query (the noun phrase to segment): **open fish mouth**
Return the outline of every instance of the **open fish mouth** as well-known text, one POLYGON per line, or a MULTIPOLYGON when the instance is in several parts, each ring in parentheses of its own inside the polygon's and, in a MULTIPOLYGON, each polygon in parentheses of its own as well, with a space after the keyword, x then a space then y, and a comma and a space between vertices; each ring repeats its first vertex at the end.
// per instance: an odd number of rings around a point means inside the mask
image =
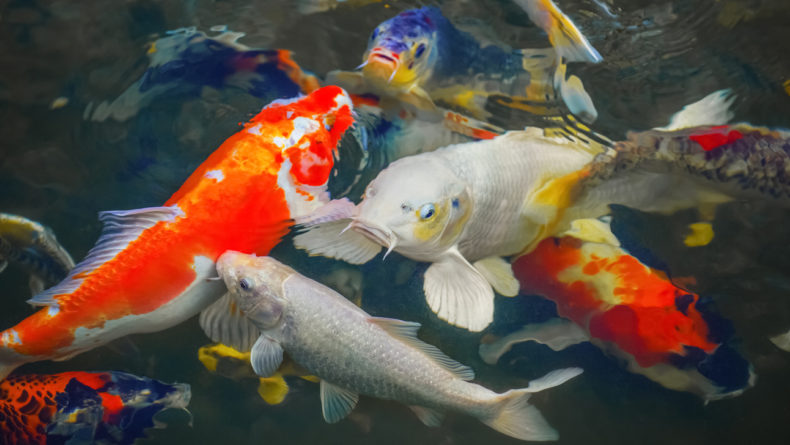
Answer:
POLYGON ((348 227, 361 234, 370 240, 388 249, 385 255, 385 257, 394 249, 397 243, 397 237, 391 230, 366 221, 354 218, 348 227))

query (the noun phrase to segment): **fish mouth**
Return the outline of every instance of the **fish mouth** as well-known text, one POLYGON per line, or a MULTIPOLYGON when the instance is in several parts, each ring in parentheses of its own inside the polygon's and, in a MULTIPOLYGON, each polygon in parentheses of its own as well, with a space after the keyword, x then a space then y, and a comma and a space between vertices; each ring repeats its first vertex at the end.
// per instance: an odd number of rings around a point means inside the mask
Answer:
POLYGON ((384 258, 397 246, 397 236, 389 229, 367 221, 355 217, 349 225, 349 228, 361 234, 370 240, 388 249, 384 256, 384 258))
POLYGON ((388 50, 381 48, 374 48, 368 57, 365 65, 374 65, 385 66, 390 69, 394 71, 396 70, 399 64, 399 57, 392 52, 388 50))

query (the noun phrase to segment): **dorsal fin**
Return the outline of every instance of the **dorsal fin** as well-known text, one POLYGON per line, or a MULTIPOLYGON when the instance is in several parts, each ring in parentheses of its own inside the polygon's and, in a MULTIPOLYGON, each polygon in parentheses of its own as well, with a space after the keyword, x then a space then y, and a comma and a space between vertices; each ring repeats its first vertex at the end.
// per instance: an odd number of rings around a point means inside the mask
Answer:
POLYGON ((57 296, 74 292, 81 284, 86 275, 114 257, 122 251, 144 231, 162 221, 170 222, 185 214, 177 206, 170 207, 154 207, 122 211, 105 211, 99 213, 99 220, 104 223, 101 235, 95 245, 88 253, 84 260, 77 264, 63 281, 28 300, 30 304, 38 306, 52 306, 57 305, 57 296))
POLYGON ((376 324, 395 338, 417 349, 423 353, 436 363, 454 374, 459 378, 463 380, 470 380, 474 379, 474 372, 471 368, 456 361, 447 356, 435 346, 426 343, 417 338, 417 332, 421 326, 420 323, 404 321, 390 318, 370 317, 369 321, 376 324))

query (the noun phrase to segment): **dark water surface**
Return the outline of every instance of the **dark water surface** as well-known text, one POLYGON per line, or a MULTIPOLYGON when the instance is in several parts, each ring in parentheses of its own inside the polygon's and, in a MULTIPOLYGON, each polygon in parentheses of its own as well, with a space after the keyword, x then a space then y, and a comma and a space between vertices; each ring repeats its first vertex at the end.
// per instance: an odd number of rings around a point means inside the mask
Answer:
MULTIPOLYGON (((85 110, 116 98, 146 71, 148 44, 173 29, 193 26, 203 31, 220 24, 247 35, 239 41, 252 48, 289 48, 300 65, 320 76, 333 69, 354 69, 360 62, 371 29, 398 11, 435 2, 376 3, 305 16, 297 13, 292 1, 34 1, 13 0, 0 3, 0 211, 23 215, 49 225, 76 259, 81 259, 99 237, 98 211, 161 205, 199 163, 267 101, 232 86, 187 88, 159 96, 126 120, 90 120, 85 110), (68 98, 66 105, 52 109, 54 99, 68 98)), ((533 398, 566 444, 698 444, 743 443, 777 444, 790 442, 790 355, 774 347, 766 338, 790 328, 790 266, 788 213, 746 202, 721 206, 714 224, 716 237, 708 247, 684 248, 683 233, 696 216, 690 212, 669 216, 645 215, 622 208, 614 217, 628 222, 635 236, 677 276, 696 277, 694 289, 731 321, 738 340, 733 346, 753 363, 758 383, 740 397, 705 404, 695 395, 671 391, 625 370, 588 343, 557 353, 537 344, 519 345, 495 367, 484 364, 476 354, 480 336, 452 328, 437 320, 426 308, 416 277, 392 285, 392 270, 412 271, 414 264, 393 254, 383 268, 378 259, 362 267, 364 308, 372 314, 423 322, 421 337, 477 371, 477 382, 498 391, 520 386, 554 368, 577 365, 585 369, 583 376, 533 398)), ((598 0, 572 0, 557 2, 573 18, 605 59, 597 66, 574 64, 570 69, 582 79, 600 114, 593 128, 616 140, 627 132, 665 125, 671 113, 717 89, 730 88, 736 93, 735 120, 776 127, 790 127, 790 2, 783 0, 598 0)), ((292 378, 291 391, 284 404, 269 407, 256 393, 256 380, 231 380, 208 373, 197 359, 197 348, 209 342, 194 319, 167 331, 133 337, 65 361, 25 365, 23 372, 118 369, 163 380, 191 383, 193 426, 183 415, 171 412, 169 428, 152 432, 144 443, 379 443, 450 444, 517 443, 470 418, 451 414, 440 428, 427 428, 404 406, 363 397, 349 419, 331 426, 322 421, 317 384, 292 378)), ((545 47, 549 43, 518 8, 505 0, 437 2, 451 20, 517 48, 545 47)), ((497 323, 490 329, 501 334, 553 314, 553 305, 535 297, 497 300, 497 323)), ((0 276, 0 327, 9 327, 29 313, 26 277, 12 266, 0 276)), ((342 265, 326 259, 312 259, 293 251, 287 239, 274 253, 314 278, 342 265)))

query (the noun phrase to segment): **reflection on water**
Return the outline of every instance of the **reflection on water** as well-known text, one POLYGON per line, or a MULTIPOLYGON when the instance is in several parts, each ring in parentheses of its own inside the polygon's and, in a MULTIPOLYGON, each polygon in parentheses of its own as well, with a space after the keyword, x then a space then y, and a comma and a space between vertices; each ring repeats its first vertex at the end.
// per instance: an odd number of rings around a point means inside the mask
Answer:
MULTIPOLYGON (((82 258, 98 237, 97 211, 161 205, 206 156, 264 104, 277 97, 293 95, 309 72, 274 78, 265 65, 284 55, 259 48, 290 49, 294 62, 320 77, 334 69, 351 70, 359 64, 371 30, 379 23, 420 2, 361 2, 309 15, 298 14, 291 1, 247 2, 188 1, 73 2, 11 1, 0 7, 0 135, 0 211, 23 215, 49 225, 75 258, 82 258), (167 34, 167 30, 192 27, 214 37, 223 33, 215 25, 246 34, 235 43, 229 38, 205 42, 204 53, 212 63, 157 65, 155 55, 178 50, 190 31, 167 34)), ((578 365, 586 370, 580 378, 533 398, 561 436, 561 443, 659 443, 782 442, 788 410, 790 355, 775 348, 766 338, 790 328, 788 232, 783 222, 790 214, 755 203, 734 203, 719 207, 714 224, 716 236, 706 247, 687 248, 682 241, 697 216, 691 210, 670 216, 649 215, 619 207, 613 215, 621 236, 642 247, 642 261, 663 263, 675 278, 694 277, 691 289, 701 296, 698 303, 719 312, 735 338, 730 344, 751 362, 758 377, 756 386, 736 398, 704 404, 693 394, 673 392, 626 370, 591 344, 579 344, 558 353, 535 343, 518 345, 495 366, 486 365, 476 354, 481 335, 449 327, 426 309, 418 276, 425 268, 396 255, 361 266, 363 305, 370 314, 423 322, 421 337, 477 371, 478 381, 495 390, 518 387, 552 369, 578 365)), ((560 3, 605 59, 601 64, 571 64, 569 71, 582 79, 599 113, 594 129, 615 140, 629 132, 665 125, 673 112, 717 89, 731 88, 737 96, 734 120, 787 128, 790 112, 789 5, 777 0, 664 1, 572 0, 560 3)), ((194 319, 167 331, 123 340, 63 362, 28 364, 22 371, 46 373, 74 370, 121 370, 166 381, 191 383, 193 426, 175 420, 166 430, 154 431, 145 443, 170 443, 174 441, 260 443, 404 443, 517 443, 461 416, 450 415, 441 428, 425 428, 407 408, 364 397, 347 421, 328 426, 321 418, 317 384, 301 379, 288 379, 291 390, 283 405, 269 406, 259 397, 255 378, 227 379, 208 372, 197 359, 198 348, 208 342, 194 319)), ((543 35, 512 2, 488 0, 477 2, 437 2, 447 17, 474 36, 517 48, 540 48, 549 45, 543 35)), ((553 304, 536 297, 498 298, 493 333, 504 334, 555 315, 553 304)), ((0 326, 8 327, 29 313, 27 280, 13 265, 0 276, 4 297, 0 326)), ((331 274, 340 264, 324 258, 308 258, 285 241, 273 253, 314 278, 331 274)), ((376 168, 385 161, 349 143, 342 167, 353 171, 361 160, 376 168)), ((344 190, 352 186, 345 172, 333 187, 344 190)))

